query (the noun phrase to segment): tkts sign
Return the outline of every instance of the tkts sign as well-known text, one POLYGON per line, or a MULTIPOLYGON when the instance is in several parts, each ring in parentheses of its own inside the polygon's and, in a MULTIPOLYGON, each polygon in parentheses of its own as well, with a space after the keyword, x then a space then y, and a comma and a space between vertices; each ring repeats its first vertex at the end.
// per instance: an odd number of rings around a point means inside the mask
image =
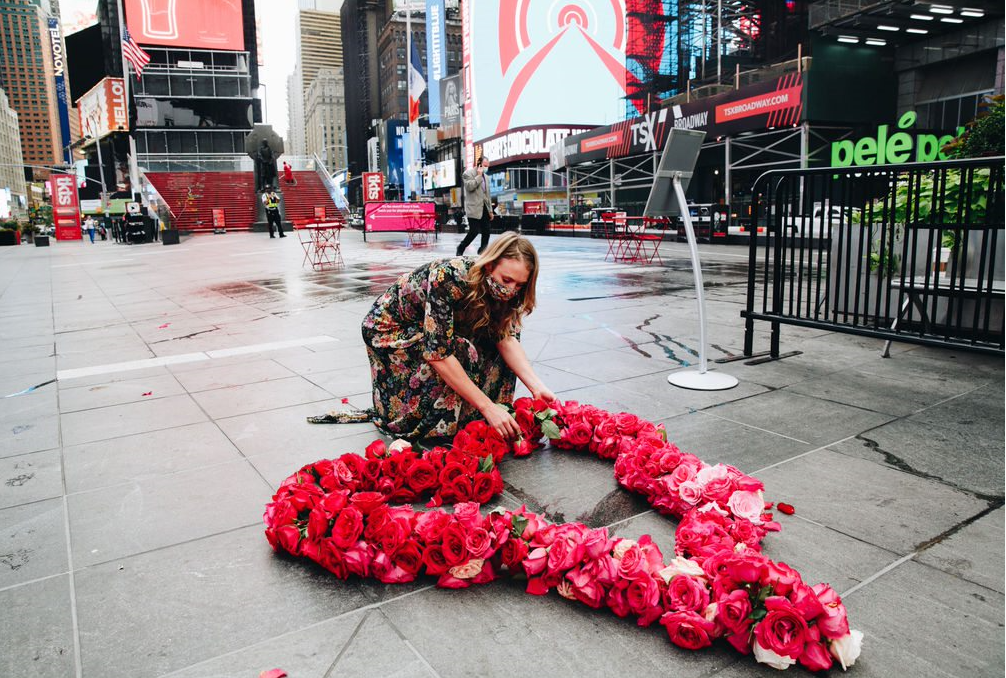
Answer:
POLYGON ((81 239, 79 206, 76 182, 77 178, 73 175, 57 174, 50 177, 50 187, 52 195, 53 216, 55 224, 57 240, 68 240, 81 239))
POLYGON ((384 178, 383 173, 377 172, 363 173, 362 178, 364 197, 364 202, 379 202, 384 201, 384 178))

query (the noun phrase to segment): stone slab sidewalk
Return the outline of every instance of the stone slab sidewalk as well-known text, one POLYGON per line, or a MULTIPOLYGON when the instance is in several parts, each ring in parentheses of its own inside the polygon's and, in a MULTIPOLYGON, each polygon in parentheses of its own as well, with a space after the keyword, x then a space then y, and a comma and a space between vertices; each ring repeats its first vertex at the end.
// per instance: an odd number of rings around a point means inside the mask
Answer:
MULTIPOLYGON (((270 240, 261 233, 190 237, 177 246, 57 243, 51 248, 0 247, 0 397, 0 477, 0 676, 255 678, 263 669, 284 668, 291 677, 354 676, 745 676, 774 674, 724 645, 691 654, 673 647, 662 633, 565 600, 527 596, 516 581, 464 591, 437 590, 429 580, 401 586, 336 579, 308 563, 274 555, 263 537, 262 510, 278 483, 305 463, 362 448, 377 435, 370 425, 311 426, 304 417, 340 407, 369 405, 370 378, 358 326, 373 300, 402 271, 452 252, 461 235, 445 233, 434 246, 410 248, 404 236, 388 234, 364 243, 358 232, 343 234, 344 268, 319 273, 304 268, 298 239, 270 240)), ((685 246, 664 242, 661 267, 604 262, 606 244, 597 240, 537 237, 541 257, 540 306, 528 320, 522 341, 537 370, 558 396, 663 422, 675 443, 711 463, 727 462, 765 481, 767 498, 797 507, 765 542, 767 555, 797 568, 808 582, 828 581, 845 597, 852 625, 867 634, 862 655, 850 676, 1003 676, 1004 659, 1004 360, 896 343, 890 359, 880 358, 881 341, 797 328, 783 328, 783 349, 803 352, 778 363, 717 365, 741 380, 736 389, 710 393, 679 390, 666 383, 666 374, 697 362, 699 324, 685 246)), ((545 511, 552 520, 578 520, 627 537, 650 533, 669 554, 675 525, 617 486, 609 462, 547 450, 502 466, 507 488, 499 503, 545 511)), ((741 247, 704 247, 711 359, 740 353, 747 253, 741 247)))

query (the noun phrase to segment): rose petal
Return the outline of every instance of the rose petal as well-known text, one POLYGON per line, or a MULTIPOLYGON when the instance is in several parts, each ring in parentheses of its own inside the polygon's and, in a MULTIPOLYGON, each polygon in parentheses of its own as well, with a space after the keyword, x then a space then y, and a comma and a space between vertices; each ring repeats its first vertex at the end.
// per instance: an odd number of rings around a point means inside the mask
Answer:
POLYGON ((144 397, 152 395, 152 391, 148 392, 146 392, 142 393, 143 398, 144 397))
POLYGON ((280 669, 274 669, 270 670, 261 672, 259 678, 286 678, 288 674, 284 670, 280 669))
POLYGON ((782 513, 788 515, 792 515, 795 513, 795 509, 792 505, 782 502, 777 503, 777 509, 782 513))

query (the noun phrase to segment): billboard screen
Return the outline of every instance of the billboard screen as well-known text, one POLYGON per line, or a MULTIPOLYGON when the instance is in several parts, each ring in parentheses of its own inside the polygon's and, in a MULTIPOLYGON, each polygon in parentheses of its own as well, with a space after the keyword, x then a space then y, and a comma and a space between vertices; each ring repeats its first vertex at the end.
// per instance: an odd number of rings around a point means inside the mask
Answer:
MULTIPOLYGON (((611 124, 623 118, 629 75, 626 68, 627 26, 625 0, 571 0, 561 3, 548 0, 468 0, 463 3, 462 23, 467 162, 474 161, 474 144, 519 128, 591 126, 611 124)), ((548 158, 546 148, 538 157, 548 158)))
POLYGON ((435 204, 431 202, 368 202, 365 206, 364 220, 366 232, 397 231, 434 231, 436 223, 435 204))
POLYGON ((136 42, 142 45, 154 45, 240 51, 244 49, 243 18, 240 0, 124 0, 127 28, 136 42))
POLYGON ((447 58, 445 24, 445 13, 444 0, 427 0, 426 5, 427 29, 427 86, 430 122, 436 124, 440 122, 440 82, 447 74, 447 58))
POLYGON ((128 114, 123 80, 119 78, 109 78, 105 77, 76 102, 78 111, 81 133, 87 137, 100 139, 114 131, 128 131, 128 114))

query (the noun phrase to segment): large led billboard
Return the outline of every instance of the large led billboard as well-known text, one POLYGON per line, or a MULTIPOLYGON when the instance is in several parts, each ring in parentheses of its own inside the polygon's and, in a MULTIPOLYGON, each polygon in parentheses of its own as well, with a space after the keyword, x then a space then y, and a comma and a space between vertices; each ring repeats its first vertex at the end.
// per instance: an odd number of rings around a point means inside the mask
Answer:
POLYGON ((244 50, 243 20, 241 0, 124 0, 127 28, 136 42, 142 45, 158 45, 174 47, 239 51, 244 50))
MULTIPOLYGON (((474 146, 517 129, 544 129, 543 138, 550 136, 548 131, 611 124, 624 117, 627 81, 626 58, 627 32, 625 0, 468 0, 462 5, 467 163, 474 162, 474 146)), ((548 148, 522 157, 548 157, 548 148)))

